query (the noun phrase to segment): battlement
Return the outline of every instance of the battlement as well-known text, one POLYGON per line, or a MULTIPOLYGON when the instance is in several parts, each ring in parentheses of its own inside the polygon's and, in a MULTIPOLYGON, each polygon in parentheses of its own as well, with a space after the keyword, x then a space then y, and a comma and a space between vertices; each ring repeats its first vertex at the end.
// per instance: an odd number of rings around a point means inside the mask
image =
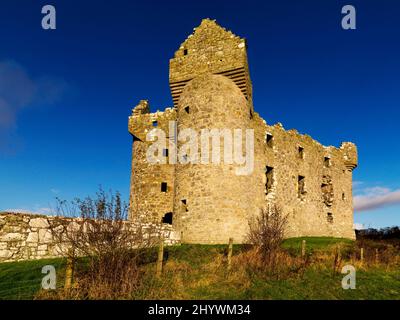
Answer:
POLYGON ((343 142, 341 146, 340 145, 340 149, 343 153, 343 158, 347 168, 352 171, 353 170, 357 167, 358 163, 358 155, 357 148, 355 144, 351 142, 343 142))
POLYGON ((242 92, 251 105, 252 103, 252 89, 247 58, 246 44, 246 40, 237 36, 218 25, 215 20, 203 19, 199 27, 194 29, 194 33, 187 38, 176 52, 174 58, 170 60, 169 80, 172 97, 175 107, 177 105, 183 89, 190 80, 201 74, 205 73, 220 74, 232 79, 242 92))
POLYGON ((158 111, 150 114, 150 106, 148 100, 141 100, 136 107, 132 108, 132 114, 128 120, 128 130, 136 140, 146 141, 146 134, 156 127, 159 128, 166 131, 167 133, 168 129, 169 121, 173 121, 176 120, 176 108, 167 108, 163 111, 158 111))

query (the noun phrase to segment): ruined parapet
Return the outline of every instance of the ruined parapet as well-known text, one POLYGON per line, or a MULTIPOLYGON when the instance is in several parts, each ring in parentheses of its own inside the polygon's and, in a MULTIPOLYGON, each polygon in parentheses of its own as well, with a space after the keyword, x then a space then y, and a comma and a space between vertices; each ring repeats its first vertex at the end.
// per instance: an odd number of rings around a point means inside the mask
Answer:
POLYGON ((170 60, 170 66, 169 81, 174 105, 177 106, 181 94, 186 84, 192 79, 201 74, 207 73, 220 74, 232 79, 235 84, 239 87, 246 98, 249 102, 249 105, 252 109, 252 89, 247 58, 246 43, 245 39, 238 37, 231 32, 218 25, 215 20, 203 19, 199 27, 194 29, 194 33, 187 38, 176 52, 174 58, 170 60))
POLYGON ((150 113, 150 106, 148 100, 140 100, 139 104, 134 108, 132 110, 132 115, 136 116, 142 114, 150 113))
POLYGON ((148 100, 141 100, 132 110, 132 114, 129 118, 128 123, 128 131, 133 135, 134 139, 138 139, 144 141, 146 133, 146 129, 151 127, 151 123, 148 121, 150 117, 148 116, 150 113, 150 108, 148 100), (143 115, 148 115, 146 116, 143 115))
POLYGON ((355 144, 350 142, 343 142, 340 147, 343 153, 343 156, 344 162, 348 170, 352 171, 357 167, 358 163, 358 155, 357 148, 355 144))

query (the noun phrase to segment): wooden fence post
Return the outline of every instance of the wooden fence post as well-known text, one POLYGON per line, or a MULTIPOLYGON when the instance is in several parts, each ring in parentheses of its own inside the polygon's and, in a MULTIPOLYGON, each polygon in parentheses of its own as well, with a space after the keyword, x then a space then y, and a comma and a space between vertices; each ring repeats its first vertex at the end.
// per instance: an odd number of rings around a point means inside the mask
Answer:
POLYGON ((306 240, 302 240, 301 253, 301 255, 304 259, 306 252, 306 240))
POLYGON ((71 289, 73 280, 73 276, 75 264, 74 251, 73 249, 69 249, 68 252, 66 265, 65 278, 64 289, 68 289, 67 290, 71 289))
POLYGON ((363 246, 360 250, 360 259, 362 263, 364 260, 364 249, 363 246))
POLYGON ((337 249, 338 254, 338 258, 339 264, 341 261, 341 253, 342 255, 341 248, 341 244, 338 244, 337 249))
POLYGON ((375 252, 375 263, 379 263, 379 251, 376 247, 375 252))
POLYGON ((341 262, 341 248, 340 244, 338 244, 335 249, 334 254, 333 272, 333 274, 338 273, 340 268, 341 262))
POLYGON ((233 238, 229 238, 228 252, 228 256, 227 260, 228 264, 227 268, 229 272, 231 269, 232 258, 233 246, 233 238))
POLYGON ((162 273, 163 264, 164 248, 164 240, 162 237, 160 243, 159 247, 157 263, 156 274, 157 277, 160 278, 162 273))

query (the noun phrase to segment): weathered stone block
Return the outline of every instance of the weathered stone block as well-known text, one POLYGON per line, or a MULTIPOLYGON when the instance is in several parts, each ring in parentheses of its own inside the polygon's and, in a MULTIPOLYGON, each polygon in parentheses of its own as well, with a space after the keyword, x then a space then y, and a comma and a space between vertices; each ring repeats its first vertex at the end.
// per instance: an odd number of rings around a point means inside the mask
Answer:
POLYGON ((26 242, 32 242, 37 243, 39 241, 39 237, 37 232, 30 232, 28 235, 27 239, 26 237, 26 242))
POLYGON ((47 219, 43 218, 35 218, 30 220, 29 225, 33 228, 47 228, 49 227, 49 223, 48 223, 47 219))

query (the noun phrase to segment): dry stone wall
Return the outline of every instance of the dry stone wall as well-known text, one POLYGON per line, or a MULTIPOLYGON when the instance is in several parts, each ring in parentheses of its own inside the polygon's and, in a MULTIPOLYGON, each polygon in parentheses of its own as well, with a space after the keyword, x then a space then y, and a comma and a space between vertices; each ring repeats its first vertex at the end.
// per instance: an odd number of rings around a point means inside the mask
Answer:
MULTIPOLYGON (((0 262, 15 261, 37 259, 58 257, 62 256, 65 251, 56 244, 49 227, 51 222, 55 217, 51 216, 27 214, 9 213, 0 213, 0 262)), ((180 241, 179 234, 173 230, 171 226, 167 224, 146 224, 142 227, 156 233, 154 236, 162 235, 166 245, 178 244, 180 241)), ((132 222, 127 222, 127 226, 134 229, 136 225, 132 222)), ((64 218, 68 223, 72 223, 77 219, 71 218, 64 218)))

